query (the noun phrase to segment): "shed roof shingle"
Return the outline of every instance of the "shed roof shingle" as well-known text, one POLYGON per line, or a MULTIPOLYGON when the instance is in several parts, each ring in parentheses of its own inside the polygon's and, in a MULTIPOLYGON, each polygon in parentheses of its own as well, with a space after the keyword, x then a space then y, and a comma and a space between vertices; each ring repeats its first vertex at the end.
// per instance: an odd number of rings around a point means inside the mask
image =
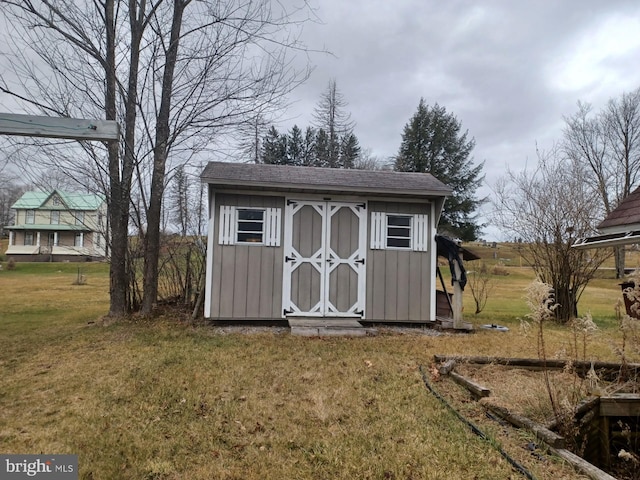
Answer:
POLYGON ((335 191, 349 193, 385 194, 412 197, 440 197, 450 195, 452 190, 429 173, 394 172, 388 171, 326 168, 220 162, 210 162, 205 168, 201 176, 201 181, 220 187, 237 187, 291 191, 313 191, 318 192, 335 191))
POLYGON ((598 225, 597 229, 606 229, 640 224, 640 188, 638 188, 622 200, 622 202, 598 225))

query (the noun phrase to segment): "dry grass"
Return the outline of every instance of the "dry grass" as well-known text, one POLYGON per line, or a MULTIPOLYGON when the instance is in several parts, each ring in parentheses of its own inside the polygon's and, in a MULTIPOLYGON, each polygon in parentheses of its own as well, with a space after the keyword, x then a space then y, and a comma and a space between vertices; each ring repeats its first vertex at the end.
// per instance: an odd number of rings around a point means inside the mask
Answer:
MULTIPOLYGON (((457 372, 475 381, 491 390, 491 397, 483 400, 506 408, 541 424, 545 424, 553 420, 553 413, 542 373, 538 371, 506 367, 498 365, 474 366, 467 364, 461 364, 456 367, 457 372)), ((565 400, 573 404, 589 395, 586 382, 570 372, 559 370, 549 372, 550 383, 553 388, 555 397, 562 404, 565 400)))
MULTIPOLYGON (((15 272, 0 271, 0 290, 3 294, 0 312, 0 451, 20 453, 79 453, 81 479, 256 479, 260 478, 339 479, 483 479, 520 478, 490 445, 476 437, 425 389, 417 366, 430 364, 434 353, 516 356, 536 356, 535 345, 515 328, 504 334, 479 330, 475 334, 432 336, 383 332, 378 337, 354 339, 308 339, 273 332, 248 335, 232 334, 222 335, 214 328, 183 323, 169 317, 147 322, 92 323, 106 311, 108 276, 105 264, 84 265, 87 285, 73 285, 77 266, 60 264, 35 266, 20 264, 15 272)), ((557 461, 539 462, 523 448, 528 438, 521 432, 504 435, 501 427, 485 422, 486 429, 540 478, 581 478, 557 461)), ((470 416, 483 423, 481 407, 445 381, 436 383, 470 416)), ((591 353, 600 359, 615 359, 609 344, 617 342, 615 330, 608 330, 596 337, 591 353)), ((549 350, 560 351, 572 343, 570 333, 557 326, 549 342, 549 350)), ((519 309, 521 290, 506 309, 519 309)), ((518 274, 507 276, 512 290, 518 274)))

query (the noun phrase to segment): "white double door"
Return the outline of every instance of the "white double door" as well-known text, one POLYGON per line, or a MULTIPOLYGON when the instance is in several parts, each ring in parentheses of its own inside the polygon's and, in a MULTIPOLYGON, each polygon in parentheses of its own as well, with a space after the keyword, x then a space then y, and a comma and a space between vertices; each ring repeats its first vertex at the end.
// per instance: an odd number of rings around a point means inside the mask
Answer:
POLYGON ((305 200, 287 200, 285 211, 284 237, 283 316, 340 317, 364 317, 366 269, 366 233, 367 209, 365 203, 305 200))

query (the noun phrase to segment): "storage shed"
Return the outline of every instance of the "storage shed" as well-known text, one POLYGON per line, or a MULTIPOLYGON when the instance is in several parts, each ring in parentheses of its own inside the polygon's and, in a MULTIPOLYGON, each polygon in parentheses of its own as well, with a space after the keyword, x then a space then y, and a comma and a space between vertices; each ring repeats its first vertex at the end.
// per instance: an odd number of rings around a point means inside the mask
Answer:
POLYGON ((349 318, 374 322, 403 322, 422 323, 436 320, 436 227, 445 199, 452 190, 430 174, 215 162, 210 162, 200 177, 208 186, 209 214, 206 287, 204 314, 209 319, 233 321, 280 320, 302 318, 349 318))

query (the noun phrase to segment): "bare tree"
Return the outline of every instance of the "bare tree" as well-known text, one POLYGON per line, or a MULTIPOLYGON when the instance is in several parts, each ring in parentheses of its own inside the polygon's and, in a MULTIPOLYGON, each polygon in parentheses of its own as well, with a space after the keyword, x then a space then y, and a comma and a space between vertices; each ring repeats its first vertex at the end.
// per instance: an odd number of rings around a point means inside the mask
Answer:
POLYGON ((357 169, 370 170, 380 170, 384 169, 384 162, 378 157, 373 154, 371 148, 362 149, 358 158, 354 163, 353 168, 357 169))
MULTIPOLYGON (((127 257, 130 211, 137 213, 145 260, 141 312, 150 314, 157 299, 160 234, 163 201, 168 172, 174 165, 187 162, 211 146, 231 129, 281 99, 307 76, 308 70, 297 71, 293 66, 292 52, 302 48, 297 39, 298 29, 306 19, 300 10, 286 11, 281 3, 262 0, 193 1, 189 0, 151 0, 138 2, 111 0, 97 2, 4 0, 0 6, 11 27, 12 51, 4 55, 8 70, 0 76, 0 91, 10 95, 28 111, 51 115, 118 120, 122 128, 122 142, 103 145, 86 145, 56 156, 56 166, 75 172, 92 172, 93 186, 107 193, 111 234, 111 315, 122 315, 131 308, 128 277, 131 263, 127 257)), ((40 148, 59 151, 67 144, 38 142, 40 148)))
POLYGON ((345 110, 348 104, 337 88, 336 80, 333 79, 329 81, 327 89, 322 95, 314 111, 314 125, 325 132, 327 139, 326 153, 328 166, 334 168, 338 167, 340 162, 340 149, 341 139, 348 136, 352 133, 355 124, 351 119, 351 114, 345 110))
MULTIPOLYGON (((588 166, 588 174, 584 179, 598 195, 601 200, 602 218, 608 214, 638 185, 640 166, 640 88, 632 92, 622 94, 619 98, 611 99, 605 108, 595 113, 590 105, 579 102, 577 112, 565 120, 563 151, 570 157, 588 166)), ((615 250, 616 272, 618 278, 624 277, 624 249, 618 246, 615 250)))
POLYGON ((611 156, 615 166, 617 185, 619 194, 616 199, 618 202, 628 195, 638 183, 640 172, 640 87, 631 93, 623 93, 619 99, 610 99, 604 112, 603 122, 606 133, 610 143, 611 156))
POLYGON ((3 176, 3 180, 0 184, 0 238, 6 234, 4 227, 8 226, 13 224, 14 217, 14 213, 11 207, 20 197, 25 192, 25 185, 18 183, 18 179, 5 173, 3 176))
POLYGON ((586 237, 593 233, 598 222, 600 199, 588 185, 584 166, 574 159, 562 156, 558 149, 548 153, 538 152, 538 165, 533 171, 525 170, 519 173, 508 171, 505 177, 501 178, 495 188, 493 221, 512 236, 526 239, 521 251, 523 257, 532 265, 540 280, 553 286, 558 306, 555 311, 556 319, 561 322, 566 322, 577 316, 577 304, 584 289, 602 263, 610 254, 603 250, 584 251, 571 248, 577 239, 586 237))
POLYGON ((475 315, 479 315, 485 307, 489 298, 493 291, 495 286, 492 282, 491 276, 486 264, 482 262, 475 265, 477 268, 467 272, 468 283, 475 305, 475 315))

